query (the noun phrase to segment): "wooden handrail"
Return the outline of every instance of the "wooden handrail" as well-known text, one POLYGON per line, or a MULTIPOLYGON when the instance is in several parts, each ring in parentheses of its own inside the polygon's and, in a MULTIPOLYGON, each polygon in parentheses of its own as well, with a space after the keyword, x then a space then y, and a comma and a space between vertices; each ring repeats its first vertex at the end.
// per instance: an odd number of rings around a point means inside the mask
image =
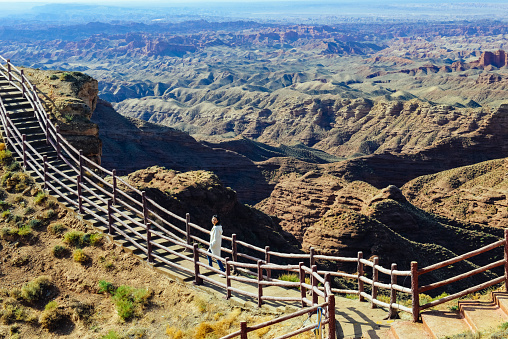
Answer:
POLYGON ((483 253, 506 244, 504 239, 483 247, 458 256, 426 267, 418 271, 418 274, 421 275, 429 272, 455 263, 472 257, 483 253))

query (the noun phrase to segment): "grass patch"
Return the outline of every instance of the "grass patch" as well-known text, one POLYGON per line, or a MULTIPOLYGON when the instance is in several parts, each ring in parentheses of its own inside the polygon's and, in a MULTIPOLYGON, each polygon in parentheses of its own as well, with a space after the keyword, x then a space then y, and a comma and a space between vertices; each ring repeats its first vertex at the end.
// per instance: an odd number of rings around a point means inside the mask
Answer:
POLYGON ((40 205, 44 204, 47 199, 48 195, 44 192, 40 192, 35 196, 33 201, 35 205, 40 205))
POLYGON ((85 233, 81 231, 77 231, 73 230, 68 232, 64 234, 64 242, 71 246, 78 247, 78 248, 83 247, 84 242, 83 239, 85 233))
POLYGON ((65 246, 59 245, 55 245, 52 250, 52 254, 57 258, 61 258, 66 255, 67 251, 67 249, 65 246))
POLYGON ((39 318, 39 322, 41 327, 49 331, 53 331, 60 327, 61 324, 64 320, 66 316, 65 312, 59 308, 56 301, 51 301, 46 305, 44 310, 41 314, 39 318))
POLYGON ((115 288, 113 284, 102 280, 99 283, 99 293, 107 293, 111 294, 114 305, 115 304, 118 314, 123 321, 128 320, 136 316, 141 316, 144 307, 152 296, 152 291, 148 289, 138 289, 124 285, 115 288))
MULTIPOLYGON (((13 159, 11 151, 7 150, 4 148, 5 149, 0 150, 0 164, 2 164, 4 166, 10 165, 13 159)), ((5 147, 5 144, 3 144, 4 146, 5 147)))
POLYGON ((7 171, 2 177, 0 182, 5 189, 9 192, 14 193, 18 192, 22 192, 33 184, 33 181, 29 175, 23 172, 17 172, 7 171))
POLYGON ((61 234, 66 230, 65 226, 64 225, 60 223, 55 223, 57 224, 50 225, 49 230, 49 232, 56 235, 61 234))
POLYGON ((103 234, 101 233, 91 233, 89 237, 89 242, 91 246, 100 246, 102 243, 103 238, 103 234))
POLYGON ((278 279, 283 281, 294 282, 300 282, 300 279, 298 274, 292 273, 286 273, 281 275, 276 279, 278 279))
POLYGON ((73 253, 73 260, 78 263, 82 264, 86 263, 89 259, 88 255, 81 249, 76 249, 73 253))
POLYGON ((36 302, 42 299, 45 291, 53 286, 49 276, 40 276, 31 281, 24 285, 21 289, 21 297, 26 301, 31 303, 36 302))

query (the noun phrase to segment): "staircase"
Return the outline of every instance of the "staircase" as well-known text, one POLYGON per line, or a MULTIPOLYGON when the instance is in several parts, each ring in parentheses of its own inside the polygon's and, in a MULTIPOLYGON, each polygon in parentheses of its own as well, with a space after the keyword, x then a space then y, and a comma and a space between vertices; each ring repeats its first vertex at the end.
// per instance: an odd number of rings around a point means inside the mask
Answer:
POLYGON ((391 333, 394 338, 401 339, 445 338, 467 333, 492 333, 500 331, 499 326, 508 321, 508 293, 500 292, 493 292, 492 297, 490 301, 471 300, 462 300, 458 302, 459 313, 448 311, 430 311, 421 313, 421 323, 415 323, 408 321, 403 321, 395 322, 391 327, 391 333))
MULTIPOLYGON (((37 160, 30 162, 24 172, 29 173, 36 182, 44 187, 44 180, 36 173, 36 169, 43 174, 43 157, 47 157, 49 191, 59 202, 72 209, 77 210, 78 192, 77 177, 80 173, 79 168, 70 165, 63 160, 52 145, 48 144, 43 129, 38 121, 32 106, 18 89, 13 86, 0 73, 0 96, 12 122, 19 131, 26 136, 26 141, 40 156, 36 156, 28 147, 26 152, 37 160), (35 169, 31 168, 33 162, 38 163, 35 169)), ((143 261, 148 261, 147 249, 147 234, 142 213, 134 213, 122 203, 118 203, 112 207, 119 211, 111 214, 120 218, 111 221, 117 230, 109 235, 108 202, 109 197, 97 188, 87 184, 81 191, 83 212, 81 217, 95 228, 107 234, 112 241, 143 261), (125 216, 118 216, 120 211, 125 216)), ((157 236, 157 232, 151 232, 151 243, 156 243, 169 249, 177 254, 173 254, 152 244, 152 256, 159 256, 153 265, 154 269, 180 281, 192 281, 195 277, 188 271, 194 271, 193 253, 178 245, 164 237, 157 236), (174 264, 170 267, 164 261, 174 264)), ((294 291, 273 286, 267 286, 263 289, 267 295, 276 295, 286 297, 294 296, 294 291)), ((247 283, 238 282, 235 287, 253 294, 257 291, 257 286, 247 283)), ((273 307, 284 307, 289 305, 291 309, 299 307, 299 303, 293 302, 270 302, 265 303, 273 307)), ((201 273, 224 284, 224 279, 214 272, 201 267, 201 273)), ((14 159, 22 165, 24 160, 13 151, 14 159)), ((208 260, 204 255, 200 255, 198 261, 208 264, 208 260)), ((2 135, 7 136, 5 126, 0 124, 2 135)), ((180 242, 186 242, 181 237, 173 237, 180 242)), ((9 148, 17 146, 13 143, 9 148)))
MULTIPOLYGON (((75 209, 76 205, 70 202, 77 202, 77 177, 80 171, 63 161, 53 146, 47 143, 44 132, 36 117, 32 106, 18 89, 8 83, 10 82, 0 75, 0 96, 12 122, 19 131, 26 136, 27 143, 41 155, 38 161, 40 166, 33 168, 29 166, 24 170, 38 183, 44 187, 44 180, 36 173, 35 168, 43 174, 42 157, 47 157, 47 163, 51 170, 48 175, 50 184, 49 191, 53 193, 60 192, 59 194, 53 194, 62 204, 75 209), (61 193, 67 198, 61 198, 61 193)), ((148 259, 146 253, 128 241, 127 236, 146 248, 146 229, 138 225, 143 223, 143 218, 133 213, 119 204, 114 207, 128 216, 133 221, 124 221, 132 230, 125 227, 121 228, 124 235, 117 232, 111 236, 112 240, 137 256, 142 260, 148 259)), ((83 213, 83 217, 96 228, 106 233, 108 232, 108 217, 107 213, 109 197, 96 188, 91 187, 82 190, 83 208, 93 212, 101 218, 97 218, 88 213, 83 213)), ((169 247, 176 251, 183 252, 183 248, 173 245, 168 240, 151 238, 152 240, 169 247)), ((168 260, 179 261, 177 257, 168 255, 165 251, 154 250, 154 254, 166 256, 168 260)), ((14 158, 22 165, 24 160, 13 151, 14 158)), ((31 150, 27 149, 28 156, 38 157, 31 150)), ((6 130, 2 124, 2 135, 6 136, 6 130)))

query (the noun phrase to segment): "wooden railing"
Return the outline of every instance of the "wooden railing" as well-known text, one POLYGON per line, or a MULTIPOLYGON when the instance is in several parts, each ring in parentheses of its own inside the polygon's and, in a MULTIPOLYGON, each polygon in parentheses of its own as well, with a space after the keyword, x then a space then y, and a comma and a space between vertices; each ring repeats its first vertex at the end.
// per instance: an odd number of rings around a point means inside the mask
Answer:
POLYGON ((500 283, 504 283, 506 288, 508 288, 507 280, 508 274, 508 229, 504 229, 504 239, 478 249, 450 259, 419 269, 416 261, 411 262, 411 274, 412 286, 411 290, 413 307, 412 306, 413 321, 418 321, 420 311, 461 297, 471 293, 474 293, 500 283), (420 276, 435 270, 449 266, 500 247, 504 246, 504 259, 500 260, 459 275, 423 286, 419 286, 418 282, 420 276), (504 266, 504 275, 478 285, 470 287, 466 289, 422 305, 419 304, 419 294, 444 286, 492 269, 500 266, 504 266))
MULTIPOLYGON (((286 320, 317 308, 319 295, 326 300, 320 307, 327 308, 325 323, 330 329, 336 324, 332 320, 331 304, 334 300, 333 293, 357 294, 361 300, 368 300, 373 308, 378 306, 389 307, 391 317, 398 310, 413 314, 413 320, 418 321, 419 311, 436 305, 506 280, 507 258, 506 239, 461 256, 418 270, 417 263, 413 262, 409 271, 399 271, 394 263, 390 269, 379 266, 377 256, 372 261, 364 259, 361 251, 356 258, 321 255, 315 254, 312 248, 305 254, 284 253, 271 251, 269 246, 262 248, 237 239, 236 233, 222 238, 229 248, 222 247, 222 252, 229 254, 227 258, 218 257, 198 247, 198 243, 207 246, 209 242, 195 235, 198 231, 209 236, 210 231, 191 222, 189 213, 184 218, 169 211, 151 199, 117 175, 115 170, 107 170, 84 156, 82 152, 74 147, 60 134, 59 129, 51 120, 37 94, 37 88, 29 82, 25 75, 7 60, 0 56, 6 65, 0 65, 0 73, 23 94, 32 107, 48 144, 54 148, 59 158, 67 164, 72 174, 65 173, 54 166, 32 146, 14 125, 0 96, 0 121, 4 128, 4 141, 22 160, 24 169, 31 169, 42 180, 45 189, 50 189, 82 213, 88 214, 106 225, 110 235, 118 233, 147 256, 148 263, 160 262, 194 277, 194 284, 201 284, 205 281, 223 288, 228 299, 234 293, 245 295, 256 299, 260 307, 264 300, 283 301, 299 301, 304 309, 281 319, 286 320), (484 252, 505 245, 505 258, 489 265, 441 282, 419 287, 418 276, 484 252), (419 294, 501 265, 506 266, 504 276, 425 305, 419 305, 419 294), (222 272, 199 261, 199 257, 207 255, 223 262, 226 268, 225 284, 200 273, 201 266, 220 274, 222 272), (357 263, 357 274, 352 274, 317 269, 316 260, 343 263, 357 263), (263 294, 263 286, 296 287, 300 289, 300 297, 267 296, 263 294), (337 289, 332 286, 333 276, 357 280, 358 290, 337 289), (298 273, 300 281, 295 283, 274 279, 271 275, 274 270, 298 273), (232 281, 255 284, 259 293, 250 293, 231 286, 232 281), (397 303, 397 292, 410 294, 413 301, 411 308, 397 303), (192 270, 165 258, 164 252, 193 263, 192 270), (157 239, 179 246, 193 253, 191 258, 160 243, 157 239), (378 300, 378 289, 388 290, 390 295, 389 304, 378 300), (273 263, 274 259, 300 261, 299 265, 277 265, 273 263), (411 288, 396 284, 399 276, 411 278, 411 288), (256 279, 231 274, 232 270, 245 271, 254 275, 256 279), (365 276, 365 266, 372 270, 371 279, 365 276), (364 284, 371 285, 371 294, 365 293, 364 284), (60 180, 58 176, 65 178, 74 188, 60 180), (312 294, 312 301, 306 298, 307 289, 312 294), (142 235, 136 228, 136 225, 147 233, 142 235), (311 284, 305 284, 307 274, 311 280, 311 284), (380 274, 387 275, 384 279, 380 279, 380 274), (248 251, 240 251, 242 246, 248 251), (307 267, 302 260, 309 262, 307 267)), ((244 324, 238 335, 244 337, 248 331, 258 329, 261 324, 249 327, 244 324)))

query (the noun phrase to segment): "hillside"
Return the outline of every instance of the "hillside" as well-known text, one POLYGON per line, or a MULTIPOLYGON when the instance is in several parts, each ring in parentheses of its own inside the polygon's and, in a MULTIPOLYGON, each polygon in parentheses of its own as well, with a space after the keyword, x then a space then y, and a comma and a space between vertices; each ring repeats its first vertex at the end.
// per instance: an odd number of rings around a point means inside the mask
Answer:
MULTIPOLYGON (((204 338, 207 334, 222 335, 238 330, 240 321, 261 322, 280 316, 280 312, 273 310, 239 307, 209 291, 176 281, 157 272, 149 266, 110 241, 108 237, 96 231, 78 215, 44 193, 33 183, 32 179, 21 172, 17 163, 11 163, 6 151, 0 151, 1 161, 9 166, 0 168, 1 181, 0 254, 3 259, 0 263, 0 338, 113 338, 204 338)), ((254 338, 270 338, 276 335, 280 329, 272 327, 252 333, 254 338)), ((304 319, 296 318, 293 325, 297 327, 304 319)))
MULTIPOLYGON (((311 172, 300 177, 293 175, 280 181, 275 187, 270 197, 255 206, 265 213, 279 216, 281 228, 295 235, 305 252, 312 246, 319 253, 350 257, 355 257, 358 251, 362 251, 365 257, 379 256, 381 265, 388 267, 393 263, 397 263, 400 269, 409 269, 410 261, 417 261, 420 268, 472 250, 496 241, 503 237, 503 230, 492 226, 482 226, 469 222, 465 222, 431 213, 417 207, 409 202, 397 187, 389 186, 381 190, 361 181, 349 182, 330 173, 311 172)), ((499 259, 503 257, 502 249, 489 256, 479 256, 472 262, 465 262, 448 271, 438 270, 425 275, 422 279, 422 283, 439 280, 478 265, 482 266, 495 258, 499 259)), ((465 280, 446 288, 448 294, 471 283, 465 280)), ((354 272, 357 266, 338 266, 338 269, 354 272)), ((476 283, 484 278, 479 275, 474 278, 476 283)))

